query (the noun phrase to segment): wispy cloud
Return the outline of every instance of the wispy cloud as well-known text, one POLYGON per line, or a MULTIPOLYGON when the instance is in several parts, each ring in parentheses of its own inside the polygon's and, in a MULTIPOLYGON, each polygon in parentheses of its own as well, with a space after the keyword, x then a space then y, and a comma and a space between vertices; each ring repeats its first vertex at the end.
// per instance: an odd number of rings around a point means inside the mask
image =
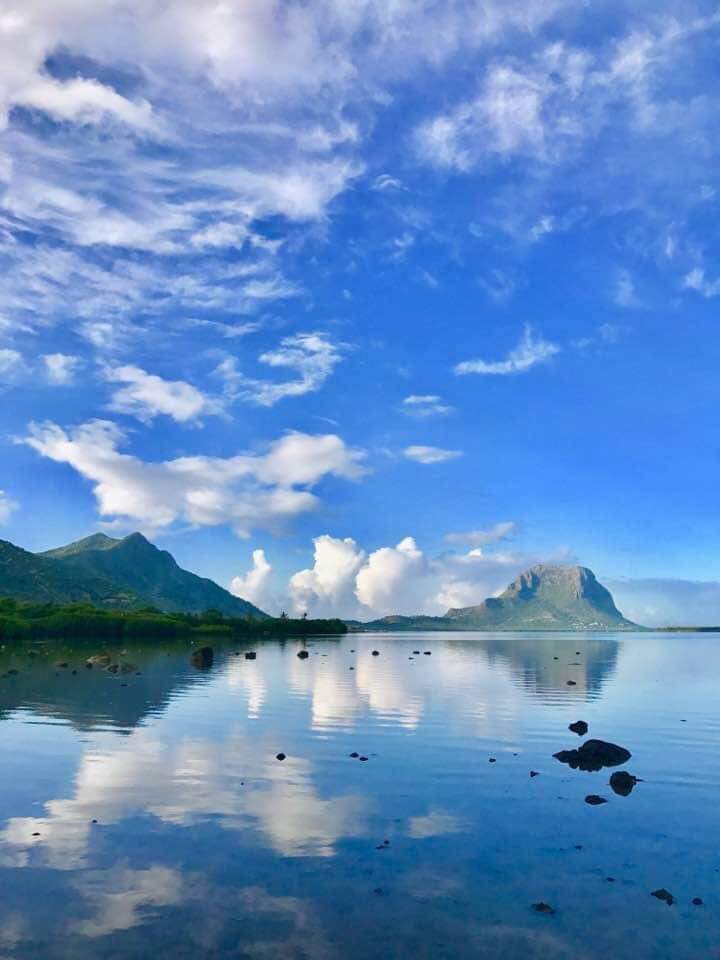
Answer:
POLYGON ((193 423, 199 421, 203 416, 220 414, 223 408, 218 399, 205 394, 195 386, 184 381, 167 380, 131 364, 104 368, 104 377, 109 382, 123 385, 113 393, 108 409, 115 412, 128 414, 145 423, 151 423, 158 415, 165 415, 179 423, 193 423))
POLYGON ((459 458, 464 454, 459 450, 444 449, 439 447, 424 445, 412 445, 405 448, 402 455, 407 459, 426 465, 430 465, 445 462, 459 458))
POLYGON ((230 400, 243 400, 261 406, 269 407, 288 397, 298 397, 320 389, 342 359, 343 346, 335 343, 324 333, 315 332, 297 334, 283 339, 277 349, 268 351, 260 355, 259 362, 275 369, 289 370, 297 374, 296 379, 279 382, 256 379, 243 375, 234 357, 227 358, 217 367, 217 373, 225 380, 226 394, 230 400))
POLYGON ((419 395, 413 394, 404 398, 402 402, 402 408, 404 413, 409 416, 420 419, 425 419, 437 417, 444 417, 455 412, 455 408, 444 400, 441 396, 432 394, 424 395, 419 395))
POLYGON ((513 521, 497 522, 492 528, 450 533, 446 534, 444 538, 447 543, 465 545, 475 548, 484 546, 510 538, 517 531, 517 524, 513 521))
POLYGON ((495 375, 508 375, 526 372, 537 365, 549 362, 561 349, 558 345, 534 336, 531 326, 526 326, 523 336, 517 347, 510 351, 506 359, 498 361, 487 361, 480 359, 464 361, 455 366, 454 371, 456 375, 474 374, 495 375))
POLYGON ((60 353, 44 354, 41 359, 44 366, 45 376, 49 383, 58 386, 69 386, 75 381, 75 377, 82 364, 81 359, 77 356, 60 353))
POLYGON ((4 525, 9 521, 11 514, 15 512, 18 508, 18 503, 14 500, 4 491, 0 489, 0 525, 4 525))
POLYGON ((706 278, 704 269, 700 267, 695 267, 687 273, 683 280, 683 287, 696 292, 708 299, 716 297, 720 295, 720 278, 713 280, 706 278))

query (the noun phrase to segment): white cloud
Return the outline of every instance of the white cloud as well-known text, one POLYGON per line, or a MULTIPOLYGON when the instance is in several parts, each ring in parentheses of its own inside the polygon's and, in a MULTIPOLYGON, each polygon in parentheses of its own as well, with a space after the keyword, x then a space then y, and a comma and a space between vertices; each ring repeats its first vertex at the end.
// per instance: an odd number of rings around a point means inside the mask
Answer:
POLYGON ((422 445, 412 445, 405 448, 403 452, 403 456, 408 459, 424 465, 428 465, 445 462, 456 459, 462 456, 462 451, 456 450, 451 450, 432 446, 422 445))
POLYGON ((638 308, 643 306, 642 302, 637 293, 635 283, 633 277, 627 269, 622 269, 618 272, 612 292, 612 298, 616 305, 625 308, 638 308))
POLYGON ((501 361, 485 361, 480 359, 461 362, 454 367, 455 375, 474 374, 499 375, 506 375, 526 372, 536 365, 548 362, 552 357, 559 353, 561 348, 556 344, 534 336, 532 328, 528 325, 518 346, 511 350, 506 359, 501 361))
POLYGON ((394 547, 383 547, 371 553, 365 564, 357 574, 355 591, 358 601, 379 614, 404 613, 416 612, 422 602, 419 595, 420 582, 425 569, 425 557, 412 537, 406 537, 394 547))
POLYGON ((293 609, 297 613, 307 612, 315 615, 330 616, 350 616, 354 614, 355 602, 354 591, 356 577, 365 560, 365 554, 351 538, 340 539, 322 535, 314 539, 314 567, 299 571, 290 578, 289 589, 293 609))
POLYGON ((41 357, 45 370, 45 375, 49 383, 60 386, 69 385, 73 383, 77 372, 82 363, 81 359, 77 356, 60 353, 46 354, 41 357))
POLYGON ((154 124, 151 107, 147 101, 133 102, 118 94, 115 90, 96 81, 78 77, 63 83, 46 76, 38 76, 16 92, 13 99, 16 105, 34 108, 50 114, 57 119, 81 124, 96 123, 109 117, 142 130, 150 130, 154 124))
POLYGON ((709 299, 720 295, 720 279, 710 280, 706 278, 704 269, 700 267, 695 267, 687 273, 683 280, 683 288, 692 290, 709 299))
POLYGON ((229 589, 232 594, 246 600, 263 609, 270 605, 268 590, 269 583, 272 572, 272 566, 267 560, 264 550, 256 548, 252 555, 253 566, 246 574, 235 576, 231 581, 229 589))
POLYGON ((439 395, 409 395, 402 400, 403 412, 410 416, 421 419, 446 416, 454 412, 455 408, 449 404, 439 395))
POLYGON ((0 489, 0 525, 6 524, 9 520, 12 513, 18 509, 18 503, 14 500, 4 491, 0 489))
POLYGON ((112 411, 131 415, 144 423, 151 423, 156 416, 165 415, 180 423, 194 422, 206 415, 218 414, 223 410, 217 399, 207 396, 194 386, 183 381, 169 381, 135 366, 124 365, 105 368, 104 375, 107 382, 125 384, 113 393, 109 407, 112 411))
POLYGON ((339 436, 289 433, 272 443, 264 454, 245 453, 230 457, 187 456, 165 461, 149 462, 119 450, 126 435, 113 422, 94 420, 67 431, 53 423, 31 424, 28 436, 22 441, 50 460, 71 465, 80 475, 92 482, 99 512, 104 517, 136 521, 148 529, 166 527, 179 519, 201 526, 229 525, 241 536, 248 536, 252 529, 277 529, 300 514, 317 509, 320 500, 310 490, 321 479, 331 476, 353 479, 362 475, 362 452, 347 447, 339 436))
POLYGON ((23 356, 16 350, 9 348, 2 348, 0 351, 0 387, 3 381, 13 381, 19 376, 26 372, 26 366, 23 356))
POLYGON ((495 523, 491 528, 484 530, 473 530, 446 534, 444 538, 447 543, 454 544, 464 544, 475 548, 485 546, 509 538, 516 532, 517 526, 513 520, 495 523))
POLYGON ((283 339, 277 349, 268 351, 260 355, 258 361, 274 369, 287 369, 297 374, 297 379, 279 382, 267 381, 247 377, 239 371, 235 358, 228 358, 219 365, 217 372, 226 381, 226 393, 231 400, 239 399, 261 406, 269 407, 288 397, 298 397, 320 389, 342 359, 342 347, 331 341, 326 334, 316 332, 297 334, 283 339))

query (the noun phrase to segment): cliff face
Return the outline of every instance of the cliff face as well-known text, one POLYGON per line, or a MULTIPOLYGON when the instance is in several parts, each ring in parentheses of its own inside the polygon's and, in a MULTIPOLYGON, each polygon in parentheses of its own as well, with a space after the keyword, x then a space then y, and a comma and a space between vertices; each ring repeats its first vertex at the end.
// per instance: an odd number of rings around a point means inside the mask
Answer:
POLYGON ((593 572, 586 567, 539 564, 526 571, 513 581, 499 597, 489 598, 480 605, 447 610, 445 618, 468 629, 514 629, 521 630, 544 629, 579 630, 618 629, 632 629, 635 625, 624 618, 617 608, 609 591, 598 582, 593 572))

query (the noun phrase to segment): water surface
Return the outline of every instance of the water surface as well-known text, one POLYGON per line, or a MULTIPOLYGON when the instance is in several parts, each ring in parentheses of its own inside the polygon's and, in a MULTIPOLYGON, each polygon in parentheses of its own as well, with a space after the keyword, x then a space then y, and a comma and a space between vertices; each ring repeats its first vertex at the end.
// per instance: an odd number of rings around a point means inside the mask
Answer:
POLYGON ((142 647, 106 648, 115 661, 135 664, 137 671, 113 674, 82 665, 99 647, 50 647, 0 652, 0 958, 361 958, 574 958, 720 958, 719 744, 720 710, 718 638, 712 635, 374 634, 298 643, 259 642, 255 661, 243 658, 246 647, 217 647, 209 671, 191 666, 189 644, 144 643, 142 647), (643 780, 628 797, 617 796, 607 784, 611 770, 585 774, 558 763, 551 754, 583 742, 566 728, 577 718, 587 721, 592 735, 624 745, 633 753, 625 768, 643 780), (670 907, 649 895, 663 886, 676 898, 670 907), (531 904, 543 900, 557 911, 551 916, 536 914, 531 904), (593 792, 609 800, 592 808, 583 799, 593 792))

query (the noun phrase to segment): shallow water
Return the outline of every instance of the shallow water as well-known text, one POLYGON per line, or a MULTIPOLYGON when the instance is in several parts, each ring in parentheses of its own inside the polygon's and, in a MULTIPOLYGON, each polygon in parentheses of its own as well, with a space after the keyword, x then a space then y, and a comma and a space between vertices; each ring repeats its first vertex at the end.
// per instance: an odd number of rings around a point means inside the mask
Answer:
POLYGON ((308 660, 296 658, 302 643, 259 642, 256 660, 245 660, 238 646, 217 647, 211 670, 191 667, 189 645, 160 643, 110 650, 114 658, 137 664, 140 676, 84 669, 88 646, 0 652, 0 684, 0 958, 364 958, 634 958, 720 958, 720 867, 719 832, 720 638, 712 635, 376 634, 310 642, 308 660), (588 721, 591 736, 622 744, 633 753, 625 768, 642 779, 629 797, 617 796, 607 784, 611 770, 588 774, 559 764, 551 754, 583 742, 566 728, 577 718, 588 721), (663 886, 677 898, 670 907, 649 895, 663 886), (554 915, 534 913, 533 902, 551 903, 554 915), (583 801, 592 792, 608 799, 594 808, 583 801))

